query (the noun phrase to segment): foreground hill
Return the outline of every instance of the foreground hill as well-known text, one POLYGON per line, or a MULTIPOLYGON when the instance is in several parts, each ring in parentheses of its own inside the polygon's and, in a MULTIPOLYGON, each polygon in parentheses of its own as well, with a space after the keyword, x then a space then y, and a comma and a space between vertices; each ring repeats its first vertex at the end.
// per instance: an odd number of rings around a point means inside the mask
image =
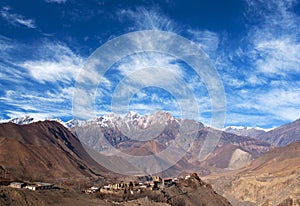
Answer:
POLYGON ((97 164, 87 153, 78 139, 63 126, 59 123, 54 121, 45 121, 43 122, 38 122, 26 125, 17 125, 13 123, 6 123, 0 124, 0 174, 7 178, 16 179, 50 180, 57 178, 90 177, 97 177, 108 173, 108 171, 97 164))
POLYGON ((191 177, 175 186, 166 189, 164 194, 167 199, 168 200, 166 201, 172 205, 180 206, 181 205, 200 206, 198 205, 214 206, 218 205, 219 206, 230 206, 231 204, 228 200, 223 197, 215 192, 212 188, 211 185, 207 184, 200 179, 197 175, 193 174, 191 177))
POLYGON ((25 189, 18 189, 0 186, 0 205, 25 206, 29 205, 33 206, 48 205, 66 205, 79 206, 84 205, 89 206, 102 205, 113 206, 117 205, 132 206, 136 206, 140 205, 147 206, 168 206, 166 205, 179 206, 183 205, 196 206, 202 205, 211 206, 231 206, 231 203, 223 197, 216 193, 211 187, 211 185, 205 183, 196 175, 192 175, 189 179, 183 180, 178 184, 163 190, 142 190, 144 191, 134 195, 126 193, 127 194, 110 195, 105 198, 100 193, 88 194, 90 195, 71 189, 55 189, 43 191, 33 191, 25 189), (125 202, 124 200, 125 195, 127 200, 125 202))
POLYGON ((287 147, 275 148, 258 158, 245 167, 239 170, 221 175, 213 175, 208 178, 215 188, 236 205, 278 205, 281 203, 285 203, 281 205, 299 205, 300 203, 300 141, 289 144, 287 147))
MULTIPOLYGON (((128 190, 116 190, 108 194, 103 194, 107 199, 109 201, 122 202, 126 201, 130 201, 137 200, 134 202, 138 203, 140 199, 146 198, 151 201, 153 206, 153 202, 160 203, 164 205, 166 204, 174 206, 197 206, 201 205, 212 206, 229 206, 232 204, 226 199, 218 194, 212 189, 211 185, 206 183, 199 178, 198 174, 194 173, 184 177, 186 178, 179 177, 177 183, 167 186, 163 188, 151 190, 149 189, 142 189, 136 192, 129 193, 128 190)), ((141 203, 138 205, 147 205, 141 203)))
POLYGON ((298 141, 300 140, 300 119, 299 119, 295 121, 284 125, 274 129, 270 131, 257 136, 257 138, 270 143, 276 146, 285 146, 293 142, 298 141))

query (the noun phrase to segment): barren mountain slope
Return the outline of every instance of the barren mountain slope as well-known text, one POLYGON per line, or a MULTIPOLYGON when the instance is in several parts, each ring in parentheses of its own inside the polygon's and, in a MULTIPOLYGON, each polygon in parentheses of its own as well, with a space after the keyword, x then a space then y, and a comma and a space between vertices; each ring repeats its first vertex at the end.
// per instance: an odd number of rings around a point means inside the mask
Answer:
POLYGON ((45 121, 43 122, 38 122, 27 125, 18 125, 11 123, 0 124, 0 174, 4 174, 7 178, 23 178, 40 180, 66 177, 93 177, 107 174, 108 171, 97 164, 86 152, 78 139, 63 126, 57 122, 53 121, 45 121))
POLYGON ((300 140, 300 119, 297 120, 288 124, 283 125, 270 131, 263 134, 257 136, 257 138, 270 143, 276 146, 285 146, 293 142, 298 141, 300 140))
POLYGON ((292 205, 296 205, 297 201, 300 201, 300 141, 281 148, 276 148, 271 150, 262 156, 258 158, 242 169, 219 175, 211 175, 208 179, 220 193, 237 205, 261 205, 265 202, 265 205, 277 205, 290 198, 293 203, 292 205))

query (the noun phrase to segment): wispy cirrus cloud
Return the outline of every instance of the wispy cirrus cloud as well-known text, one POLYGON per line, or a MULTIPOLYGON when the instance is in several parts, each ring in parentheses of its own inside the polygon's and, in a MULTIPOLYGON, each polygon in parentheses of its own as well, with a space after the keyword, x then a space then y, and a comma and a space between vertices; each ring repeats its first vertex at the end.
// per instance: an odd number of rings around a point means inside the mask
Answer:
POLYGON ((189 35, 192 40, 193 41, 200 44, 200 47, 211 57, 213 57, 217 55, 217 51, 219 47, 219 45, 220 39, 219 34, 216 33, 208 30, 202 30, 188 29, 187 31, 189 35))
POLYGON ((8 118, 12 118, 20 116, 29 115, 38 119, 43 119, 57 117, 66 117, 71 118, 72 114, 72 100, 73 96, 75 79, 83 63, 84 58, 74 52, 67 46, 59 42, 53 42, 45 41, 38 45, 24 47, 23 45, 8 38, 1 38, 2 44, 11 46, 6 50, 2 52, 6 55, 0 57, 0 63, 1 77, 0 85, 4 87, 4 91, 0 92, 1 109, 2 117, 8 118), (16 58, 15 51, 24 52, 31 51, 31 56, 27 58, 16 58))
POLYGON ((299 16, 294 12, 293 8, 297 2, 293 0, 279 1, 245 0, 249 9, 245 13, 245 17, 249 23, 247 27, 247 35, 240 41, 239 46, 233 50, 227 49, 217 60, 217 65, 221 72, 221 74, 227 93, 228 111, 227 120, 227 124, 241 124, 264 127, 277 126, 286 122, 299 118, 300 114, 297 110, 300 108, 299 99, 299 85, 293 81, 300 73, 299 67, 300 63, 300 50, 299 29, 300 25, 299 16), (271 119, 274 125, 269 125, 271 119), (252 120, 257 119, 257 121, 252 120))
POLYGON ((128 28, 131 30, 157 30, 168 31, 172 31, 174 32, 179 30, 180 29, 178 25, 167 16, 161 12, 159 8, 157 7, 150 8, 138 7, 134 9, 121 9, 117 11, 117 15, 120 21, 124 21, 124 18, 133 22, 133 27, 128 28))
MULTIPOLYGON (((115 66, 105 77, 110 83, 110 87, 101 85, 97 92, 99 96, 96 101, 99 111, 115 110, 113 112, 122 114, 128 112, 128 109, 133 110, 141 114, 149 114, 159 110, 165 110, 178 117, 184 116, 191 119, 195 118, 195 114, 199 115, 198 110, 202 114, 211 112, 210 101, 206 90, 199 76, 194 72, 193 78, 189 73, 191 68, 188 67, 174 57, 159 53, 149 52, 132 55, 124 59, 115 66), (198 108, 191 106, 197 104, 198 108), (187 112, 192 111, 192 113, 187 112)), ((209 120, 205 119, 207 124, 209 120)))
POLYGON ((65 3, 68 1, 66 0, 45 0, 46 3, 59 3, 57 4, 65 3))
POLYGON ((300 33, 299 28, 299 23, 300 17, 295 14, 292 9, 296 2, 295 0, 281 1, 270 1, 266 2, 260 1, 248 0, 249 10, 249 14, 253 15, 261 19, 262 23, 255 26, 250 30, 248 38, 253 42, 251 42, 253 49, 250 54, 259 72, 265 75, 281 75, 286 76, 290 72, 299 72, 300 44, 298 37, 300 33), (257 12, 258 8, 264 6, 264 12, 257 12))
POLYGON ((67 83, 75 80, 76 76, 83 65, 83 58, 80 56, 74 53, 71 49, 64 45, 59 43, 46 43, 39 48, 37 52, 41 52, 40 58, 32 60, 27 60, 17 65, 27 70, 30 75, 36 80, 43 83, 46 82, 55 82, 59 81, 67 83))
POLYGON ((159 30, 177 33, 177 34, 181 34, 196 43, 199 44, 202 49, 211 56, 214 56, 219 46, 220 37, 217 33, 207 30, 203 30, 188 28, 185 26, 179 24, 173 20, 168 16, 161 11, 158 7, 154 6, 150 8, 141 7, 137 7, 133 9, 121 9, 117 11, 117 15, 120 21, 124 21, 124 19, 131 21, 133 24, 129 29, 130 31, 145 30, 159 30))
MULTIPOLYGON (((41 119, 41 120, 49 118, 66 117, 70 118, 72 115, 71 105, 71 101, 73 93, 73 87, 68 87, 64 88, 60 87, 56 87, 51 89, 46 87, 39 87, 44 91, 42 92, 21 86, 19 86, 18 90, 7 90, 4 95, 0 95, 0 99, 3 103, 1 111, 3 113, 2 116, 6 116, 7 119, 12 118, 28 115, 37 119, 41 119)), ((14 89, 13 87, 9 89, 14 89)))
MULTIPOLYGON (((181 93, 181 96, 177 96, 171 101, 170 97, 162 97, 160 105, 174 115, 181 115, 180 108, 178 107, 173 107, 175 101, 181 103, 181 109, 188 108, 191 102, 185 100, 192 98, 198 103, 199 108, 194 108, 193 113, 195 114, 190 114, 189 118, 193 118, 198 110, 203 113, 211 113, 211 103, 208 97, 207 91, 200 77, 194 72, 192 75, 183 70, 187 68, 182 63, 176 62, 178 59, 156 54, 157 55, 136 55, 127 62, 123 62, 118 69, 124 77, 133 78, 125 83, 133 83, 125 86, 123 90, 119 90, 118 96, 126 95, 132 87, 133 91, 137 85, 133 85, 136 80, 146 85, 151 82, 157 84, 155 85, 166 90, 175 92, 172 95, 181 93), (153 72, 147 73, 146 67, 153 72), (134 71, 138 71, 140 68, 140 74, 134 73, 134 71), (182 82, 177 82, 178 78, 184 81, 182 82), (165 103, 169 103, 168 107, 165 103)), ((219 40, 218 34, 207 30, 188 29, 174 21, 165 14, 161 12, 160 8, 155 6, 150 8, 140 7, 128 9, 122 9, 117 11, 117 16, 121 22, 128 21, 128 20, 133 23, 131 27, 129 27, 129 31, 146 30, 159 30, 177 33, 178 34, 191 40, 211 56, 213 56, 218 48, 219 40)), ((140 113, 150 113, 158 107, 157 99, 153 98, 148 102, 143 98, 138 95, 134 97, 134 104, 138 108, 140 113), (141 112, 141 108, 146 109, 141 112)), ((148 44, 150 40, 145 39, 141 44, 148 44)), ((157 95, 148 93, 146 94, 154 98, 157 95)), ((126 108, 118 107, 122 110, 126 111, 128 105, 125 105, 126 108)), ((204 122, 209 123, 208 117, 204 122)), ((163 92, 155 91, 161 95, 163 92)), ((130 108, 134 108, 132 104, 130 108)))
POLYGON ((17 26, 24 26, 31 29, 35 29, 37 27, 34 20, 32 19, 27 18, 20 14, 14 13, 12 12, 10 7, 2 7, 0 11, 0 16, 4 19, 9 23, 12 25, 17 26))

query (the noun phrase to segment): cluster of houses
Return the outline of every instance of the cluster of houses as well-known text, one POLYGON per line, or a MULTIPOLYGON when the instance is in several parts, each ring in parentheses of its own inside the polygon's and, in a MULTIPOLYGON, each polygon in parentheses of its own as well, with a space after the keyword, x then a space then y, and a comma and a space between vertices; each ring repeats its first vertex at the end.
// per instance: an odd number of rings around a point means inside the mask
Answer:
MULTIPOLYGON (((130 180, 126 179, 117 183, 113 183, 102 186, 104 187, 99 187, 93 186, 86 190, 84 191, 87 193, 92 193, 99 192, 105 194, 113 194, 116 192, 124 191, 125 192, 130 192, 130 194, 134 194, 135 192, 139 192, 143 190, 163 190, 163 189, 171 187, 178 184, 181 180, 185 180, 190 178, 191 176, 192 175, 188 175, 184 176, 169 178, 162 178, 158 176, 149 176, 145 179, 142 181, 134 180, 130 180)), ((54 184, 50 183, 40 182, 29 183, 21 182, 12 182, 7 186, 14 188, 26 188, 30 190, 36 191, 37 190, 43 190, 52 189, 54 188, 54 184)))
POLYGON ((53 189, 54 188, 54 184, 50 183, 38 182, 32 183, 16 182, 12 182, 7 186, 14 188, 26 188, 34 191, 39 190, 53 189))
POLYGON ((190 178, 190 175, 186 175, 188 176, 180 177, 166 178, 162 178, 158 176, 149 176, 151 177, 147 179, 149 180, 141 181, 133 180, 121 181, 118 183, 113 183, 105 185, 102 187, 96 187, 94 186, 84 191, 87 193, 92 193, 99 192, 105 194, 112 194, 116 192, 124 190, 128 191, 132 194, 134 194, 134 192, 138 192, 142 190, 163 190, 163 189, 171 187, 178 184, 180 180, 190 178))

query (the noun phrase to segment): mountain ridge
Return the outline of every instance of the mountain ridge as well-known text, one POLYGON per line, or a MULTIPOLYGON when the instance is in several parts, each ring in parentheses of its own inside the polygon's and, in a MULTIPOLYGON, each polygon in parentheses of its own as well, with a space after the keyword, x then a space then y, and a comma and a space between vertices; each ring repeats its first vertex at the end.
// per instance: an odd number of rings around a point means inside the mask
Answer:
POLYGON ((285 124, 270 131, 260 135, 259 134, 257 138, 270 143, 276 146, 285 146, 293 142, 299 141, 300 139, 300 118, 296 120, 287 124, 285 124))
POLYGON ((58 177, 72 177, 76 176, 80 177, 84 177, 88 176, 93 177, 99 176, 100 177, 109 172, 109 171, 99 165, 87 154, 80 141, 67 129, 59 123, 54 121, 46 121, 23 125, 19 125, 12 123, 6 123, 0 124, 0 149, 1 153, 0 162, 0 168, 6 173, 10 173, 9 178, 20 177, 32 179, 54 179, 58 177))

